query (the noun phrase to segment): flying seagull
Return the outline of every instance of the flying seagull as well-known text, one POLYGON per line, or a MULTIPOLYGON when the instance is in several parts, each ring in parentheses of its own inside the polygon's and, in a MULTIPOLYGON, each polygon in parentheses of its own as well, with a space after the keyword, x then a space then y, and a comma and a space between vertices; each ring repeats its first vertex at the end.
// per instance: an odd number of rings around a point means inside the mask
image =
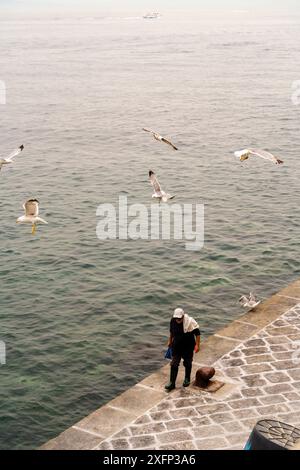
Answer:
POLYGON ((157 178, 153 171, 150 170, 149 172, 149 176, 150 182, 154 189, 154 193, 152 194, 152 198, 156 198, 160 200, 159 201, 167 202, 169 200, 174 198, 176 196, 171 196, 171 195, 162 190, 157 178))
POLYGON ((8 157, 4 158, 0 158, 0 172, 2 167, 4 165, 13 163, 13 158, 18 155, 23 151, 24 147, 22 144, 21 146, 9 155, 8 157))
POLYGON ((163 142, 167 144, 173 148, 174 150, 178 150, 178 149, 172 142, 167 139, 163 137, 159 134, 150 129, 144 128, 143 129, 144 131, 152 134, 155 140, 163 142))
POLYGON ((259 305, 260 303, 255 296, 251 293, 250 293, 249 297, 248 297, 244 295, 239 299, 239 303, 245 308, 250 308, 252 309, 259 305))
POLYGON ((16 222, 22 224, 27 223, 32 225, 32 235, 34 235, 36 231, 36 227, 37 223, 48 224, 47 222, 38 216, 39 214, 39 201, 36 199, 30 199, 25 202, 23 206, 26 215, 19 217, 16 222))
POLYGON ((245 149, 240 151, 236 151, 234 155, 240 159, 240 161, 244 161, 248 159, 251 156, 257 156, 264 159, 268 160, 274 163, 275 164, 283 164, 284 162, 276 157, 272 154, 266 151, 258 149, 248 148, 250 149, 245 149))

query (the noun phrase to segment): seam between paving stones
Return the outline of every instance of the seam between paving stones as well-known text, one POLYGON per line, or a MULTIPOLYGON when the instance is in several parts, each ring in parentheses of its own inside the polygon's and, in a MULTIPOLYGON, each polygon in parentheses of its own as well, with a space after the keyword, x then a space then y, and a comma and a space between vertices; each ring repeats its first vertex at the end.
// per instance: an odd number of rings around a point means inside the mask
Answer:
POLYGON ((226 336, 221 335, 217 333, 216 333, 212 336, 228 340, 234 342, 239 343, 241 340, 234 338, 226 336))
POLYGON ((81 431, 99 438, 103 439, 103 435, 102 437, 101 435, 91 431, 83 429, 75 425, 71 426, 71 429, 75 429, 76 430, 81 431))

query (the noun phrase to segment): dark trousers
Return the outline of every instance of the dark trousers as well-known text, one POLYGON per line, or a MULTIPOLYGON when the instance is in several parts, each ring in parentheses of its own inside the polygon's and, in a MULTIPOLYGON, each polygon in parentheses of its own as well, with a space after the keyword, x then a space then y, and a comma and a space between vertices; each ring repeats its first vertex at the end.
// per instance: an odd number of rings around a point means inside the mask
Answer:
POLYGON ((183 360, 183 364, 186 370, 186 376, 190 376, 191 371, 192 367, 193 355, 193 348, 192 350, 182 351, 173 351, 173 354, 170 366, 178 369, 178 368, 180 364, 182 358, 183 360))

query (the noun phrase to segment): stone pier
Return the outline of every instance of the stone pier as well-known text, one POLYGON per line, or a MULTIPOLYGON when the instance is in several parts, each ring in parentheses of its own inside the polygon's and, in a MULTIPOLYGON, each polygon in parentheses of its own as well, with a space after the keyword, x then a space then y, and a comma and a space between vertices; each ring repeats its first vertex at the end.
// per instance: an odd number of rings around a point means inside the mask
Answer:
POLYGON ((164 386, 169 377, 169 364, 154 373, 41 447, 46 450, 68 449, 123 450, 133 449, 170 450, 243 449, 253 427, 258 420, 266 418, 276 419, 300 427, 300 279, 213 335, 203 342, 199 353, 195 355, 193 373, 201 366, 206 365, 213 366, 216 370, 215 379, 224 382, 224 386, 214 393, 203 391, 192 385, 186 389, 182 387, 182 369, 177 381, 177 389, 168 394, 164 390, 164 386))

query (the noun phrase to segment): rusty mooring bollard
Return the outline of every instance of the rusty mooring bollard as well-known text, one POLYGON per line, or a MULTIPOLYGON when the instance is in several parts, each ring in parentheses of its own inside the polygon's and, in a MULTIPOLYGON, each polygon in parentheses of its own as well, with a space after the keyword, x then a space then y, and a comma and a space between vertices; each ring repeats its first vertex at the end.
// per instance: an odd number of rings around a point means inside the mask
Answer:
POLYGON ((215 369, 212 367, 202 367, 197 370, 195 380, 195 385, 204 388, 208 387, 210 380, 215 374, 215 369))

